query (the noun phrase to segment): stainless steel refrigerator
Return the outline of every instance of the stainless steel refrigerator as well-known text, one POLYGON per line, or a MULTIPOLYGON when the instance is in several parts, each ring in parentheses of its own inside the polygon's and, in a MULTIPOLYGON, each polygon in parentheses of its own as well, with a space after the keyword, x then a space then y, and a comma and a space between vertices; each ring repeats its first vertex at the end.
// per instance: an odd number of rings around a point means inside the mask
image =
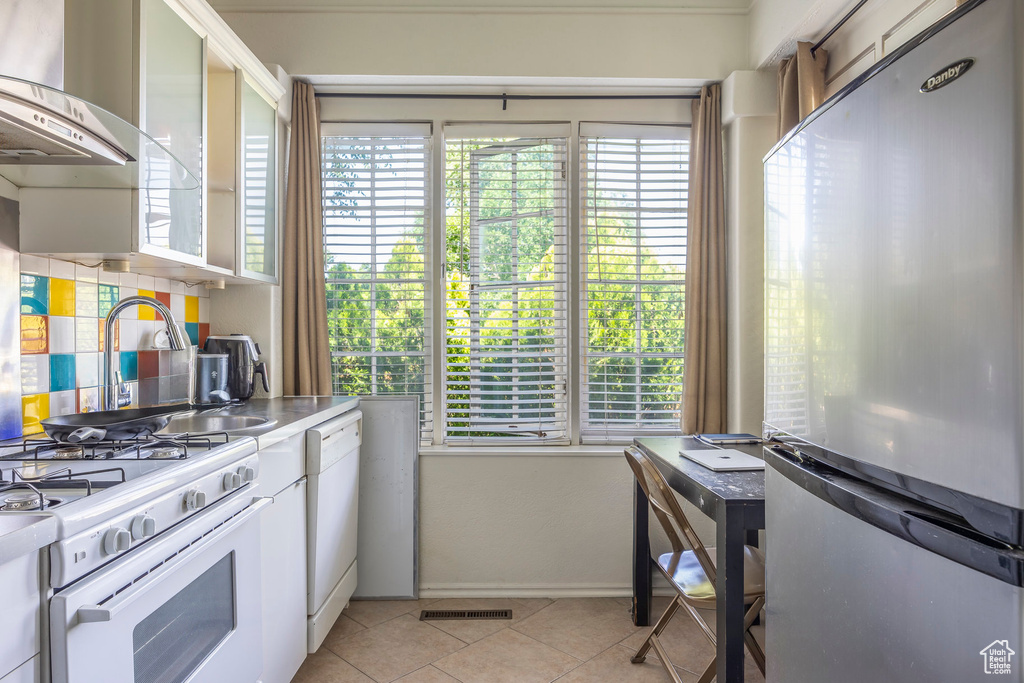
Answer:
POLYGON ((777 442, 767 449, 767 678, 769 683, 962 682, 1024 679, 1024 192, 1024 1, 976 0, 960 7, 839 92, 777 145, 766 158, 766 430, 777 442))

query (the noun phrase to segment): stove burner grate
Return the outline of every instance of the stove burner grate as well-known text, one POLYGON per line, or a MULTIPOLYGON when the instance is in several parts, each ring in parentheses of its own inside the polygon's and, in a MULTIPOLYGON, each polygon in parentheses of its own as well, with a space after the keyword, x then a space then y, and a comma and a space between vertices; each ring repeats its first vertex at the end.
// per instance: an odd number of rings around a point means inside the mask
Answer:
POLYGON ((47 438, 24 439, 21 450, 1 456, 0 460, 84 460, 92 459, 101 460, 130 458, 139 459, 188 459, 190 447, 195 449, 208 450, 217 445, 228 443, 229 439, 227 432, 214 432, 201 435, 177 434, 172 437, 144 436, 126 440, 100 441, 88 444, 70 444, 47 438), (173 447, 176 452, 169 451, 173 447))
POLYGON ((52 507, 64 502, 62 498, 45 496, 44 491, 55 490, 82 489, 85 496, 93 495, 94 489, 102 490, 127 481, 126 473, 123 468, 104 468, 84 472, 72 473, 71 468, 64 468, 39 476, 27 476, 17 468, 11 468, 9 480, 0 472, 0 511, 21 510, 35 510, 52 507), (98 475, 114 475, 99 479, 89 479, 98 475), (13 492, 9 497, 4 495, 13 492))
POLYGON ((186 452, 184 448, 176 445, 160 445, 147 450, 149 451, 148 459, 170 459, 186 457, 186 452))
POLYGON ((53 498, 47 497, 40 492, 32 491, 26 491, 15 493, 4 498, 0 510, 7 511, 28 511, 39 510, 57 505, 63 501, 58 498, 53 498))
POLYGON ((69 445, 56 448, 53 452, 54 459, 68 459, 72 460, 77 459, 83 459, 85 456, 85 452, 83 446, 75 446, 69 445))

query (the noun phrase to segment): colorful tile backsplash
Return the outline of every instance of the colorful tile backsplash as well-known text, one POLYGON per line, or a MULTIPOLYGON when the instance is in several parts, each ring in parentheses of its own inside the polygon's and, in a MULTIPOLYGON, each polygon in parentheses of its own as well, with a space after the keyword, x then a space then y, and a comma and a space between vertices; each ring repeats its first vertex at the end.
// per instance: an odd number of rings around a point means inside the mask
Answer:
MULTIPOLYGON (((131 273, 117 274, 58 260, 21 255, 21 359, 23 432, 28 435, 41 431, 39 421, 47 417, 99 409, 103 376, 105 317, 118 300, 138 294, 155 298, 167 305, 194 344, 201 347, 209 333, 209 300, 206 288, 188 288, 184 283, 131 273)), ((129 307, 121 313, 115 327, 115 362, 132 391, 133 407, 160 402, 159 388, 148 379, 167 374, 169 364, 179 362, 153 346, 154 334, 162 328, 162 318, 149 307, 129 307)))

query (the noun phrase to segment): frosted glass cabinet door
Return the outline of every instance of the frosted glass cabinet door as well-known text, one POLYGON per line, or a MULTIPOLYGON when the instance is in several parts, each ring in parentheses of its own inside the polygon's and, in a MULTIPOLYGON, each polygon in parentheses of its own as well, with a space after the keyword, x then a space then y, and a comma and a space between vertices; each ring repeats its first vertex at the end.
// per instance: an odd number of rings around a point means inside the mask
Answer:
MULTIPOLYGON (((204 40, 162 0, 141 0, 142 70, 141 84, 142 100, 140 127, 165 147, 200 180, 200 189, 140 190, 139 250, 201 265, 204 257, 203 194, 204 78, 204 40)), ((145 158, 140 171, 150 178, 168 174, 166 165, 154 156, 145 158)))
POLYGON ((242 83, 242 190, 241 265, 242 275, 276 281, 276 250, 277 204, 276 200, 277 146, 276 137, 277 115, 276 108, 247 82, 242 83))

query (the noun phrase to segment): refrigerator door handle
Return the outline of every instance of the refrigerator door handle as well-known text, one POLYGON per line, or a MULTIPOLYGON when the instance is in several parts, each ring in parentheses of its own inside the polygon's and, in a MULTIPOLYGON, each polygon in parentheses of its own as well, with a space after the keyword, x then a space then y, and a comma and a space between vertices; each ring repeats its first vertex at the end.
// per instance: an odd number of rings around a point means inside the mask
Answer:
POLYGON ((776 444, 764 447, 764 459, 771 469, 820 499, 862 521, 924 549, 1017 587, 1024 587, 1024 550, 977 532, 961 519, 938 508, 933 508, 847 474, 816 459, 809 457, 790 447, 776 444))

